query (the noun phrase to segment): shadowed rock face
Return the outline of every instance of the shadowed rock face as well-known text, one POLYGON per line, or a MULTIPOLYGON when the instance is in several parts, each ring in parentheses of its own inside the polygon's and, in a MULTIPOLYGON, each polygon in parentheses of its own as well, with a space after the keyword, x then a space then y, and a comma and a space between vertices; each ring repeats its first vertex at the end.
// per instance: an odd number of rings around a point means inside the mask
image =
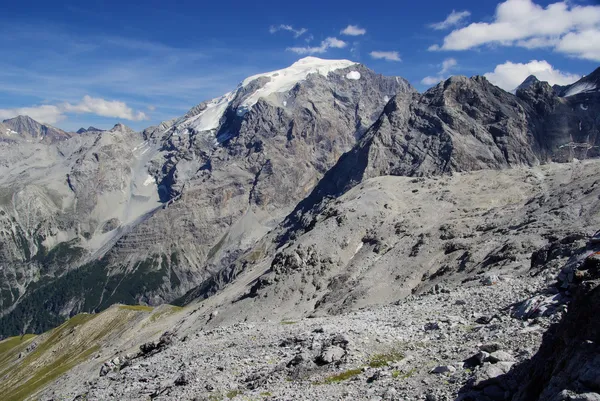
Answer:
POLYGON ((573 285, 574 298, 569 306, 569 310, 562 322, 546 333, 539 351, 532 359, 519 369, 521 388, 513 398, 514 401, 545 400, 559 401, 576 400, 592 400, 600 398, 600 323, 597 318, 600 311, 600 257, 591 257, 586 260, 576 273, 576 285, 573 285))

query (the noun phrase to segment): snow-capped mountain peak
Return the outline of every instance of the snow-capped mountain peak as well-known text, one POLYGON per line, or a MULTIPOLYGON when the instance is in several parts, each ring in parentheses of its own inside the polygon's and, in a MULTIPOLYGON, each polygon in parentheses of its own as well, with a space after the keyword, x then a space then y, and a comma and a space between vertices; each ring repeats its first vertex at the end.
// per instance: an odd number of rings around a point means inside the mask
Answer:
MULTIPOLYGON (((243 100, 237 105, 236 112, 239 116, 243 115, 255 105, 260 98, 265 98, 275 93, 288 92, 298 83, 304 80, 311 74, 319 74, 327 77, 329 73, 341 69, 347 68, 358 63, 347 60, 331 60, 314 57, 304 57, 286 68, 265 73, 257 74, 249 77, 242 81, 234 91, 229 92, 222 96, 204 103, 204 109, 186 121, 186 125, 192 127, 198 131, 206 131, 218 128, 221 118, 227 109, 238 96, 243 94, 243 100), (259 78, 268 81, 256 89, 249 92, 248 87, 259 78)), ((357 74, 353 74, 351 79, 356 79, 357 74)))

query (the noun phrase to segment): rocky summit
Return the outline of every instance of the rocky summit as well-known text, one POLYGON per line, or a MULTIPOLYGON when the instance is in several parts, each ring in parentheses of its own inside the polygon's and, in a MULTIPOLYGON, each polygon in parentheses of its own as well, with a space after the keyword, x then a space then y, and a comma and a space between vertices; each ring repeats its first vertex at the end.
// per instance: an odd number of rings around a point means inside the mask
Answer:
POLYGON ((0 386, 7 400, 37 399, 50 400, 465 400, 600 400, 600 331, 596 319, 600 278, 600 121, 599 69, 568 86, 554 88, 532 75, 511 94, 480 77, 454 76, 420 94, 403 78, 382 76, 356 62, 307 57, 283 69, 249 77, 223 96, 200 103, 183 116, 137 132, 120 123, 105 131, 92 127, 71 134, 22 116, 0 123, 0 386))

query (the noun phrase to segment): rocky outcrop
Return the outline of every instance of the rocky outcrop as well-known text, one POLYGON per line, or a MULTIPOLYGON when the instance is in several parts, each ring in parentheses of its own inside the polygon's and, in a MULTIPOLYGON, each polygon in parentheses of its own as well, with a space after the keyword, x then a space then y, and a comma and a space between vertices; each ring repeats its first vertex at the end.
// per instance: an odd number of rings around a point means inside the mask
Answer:
MULTIPOLYGON (((562 321, 545 334, 539 351, 531 360, 520 367, 520 388, 517 394, 513 397, 513 401, 546 400, 558 401, 579 400, 593 400, 600 399, 600 324, 597 319, 600 302, 600 254, 593 254, 580 262, 574 272, 570 288, 573 298, 568 307, 568 312, 562 321)), ((594 247, 593 252, 600 249, 594 247)))

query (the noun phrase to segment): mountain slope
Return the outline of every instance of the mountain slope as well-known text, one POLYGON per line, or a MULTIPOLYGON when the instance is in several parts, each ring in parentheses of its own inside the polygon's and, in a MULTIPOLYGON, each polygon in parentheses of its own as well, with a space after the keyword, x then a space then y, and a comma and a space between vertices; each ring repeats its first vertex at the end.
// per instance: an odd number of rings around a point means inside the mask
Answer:
MULTIPOLYGON (((351 148, 381 112, 388 99, 399 93, 414 91, 405 80, 395 77, 383 77, 356 63, 306 58, 285 69, 249 78, 234 91, 220 98, 201 103, 184 116, 138 134, 118 125, 111 131, 76 136, 54 147, 58 160, 50 175, 62 176, 58 184, 63 201, 38 210, 53 210, 52 223, 25 229, 13 211, 14 199, 6 199, 6 233, 17 231, 21 234, 11 241, 5 263, 21 267, 6 269, 3 295, 4 333, 38 332, 54 325, 66 316, 82 311, 102 310, 114 302, 158 304, 176 298, 222 269, 273 227, 309 192, 340 155, 351 148), (52 299, 41 305, 40 299, 52 299)), ((43 193, 49 184, 35 181, 27 187, 43 193)))

